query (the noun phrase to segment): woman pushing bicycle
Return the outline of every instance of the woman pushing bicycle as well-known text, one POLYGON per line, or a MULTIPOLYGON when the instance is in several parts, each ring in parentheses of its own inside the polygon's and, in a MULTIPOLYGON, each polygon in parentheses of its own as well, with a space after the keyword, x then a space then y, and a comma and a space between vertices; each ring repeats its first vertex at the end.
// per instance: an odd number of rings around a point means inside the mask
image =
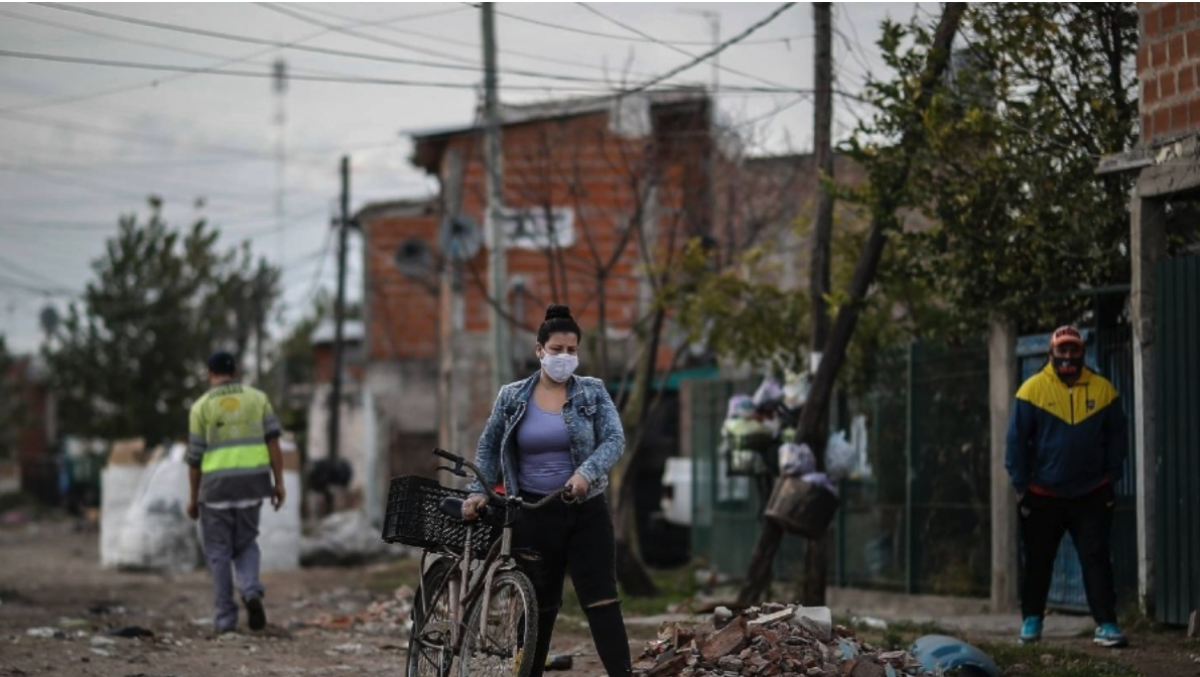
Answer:
MULTIPOLYGON (((581 331, 566 305, 550 305, 536 335, 535 353, 542 367, 527 378, 502 386, 479 442, 475 464, 493 484, 502 478, 506 494, 534 502, 567 486, 570 499, 527 513, 513 528, 513 547, 538 554, 536 561, 524 560, 524 566, 533 583, 539 607, 536 649, 530 677, 541 677, 562 598, 564 579, 568 572, 590 627, 596 650, 609 677, 626 677, 632 673, 631 656, 617 592, 613 524, 605 497, 609 472, 624 451, 624 436, 618 412, 601 379, 575 375, 581 331)), ((475 520, 487 500, 478 481, 468 488, 473 494, 463 503, 463 519, 475 520)))

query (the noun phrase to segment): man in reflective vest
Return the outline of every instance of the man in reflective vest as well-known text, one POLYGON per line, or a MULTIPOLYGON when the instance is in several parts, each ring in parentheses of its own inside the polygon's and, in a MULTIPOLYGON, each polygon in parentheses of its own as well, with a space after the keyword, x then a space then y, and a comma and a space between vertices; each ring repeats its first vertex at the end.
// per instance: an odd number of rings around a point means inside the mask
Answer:
POLYGON ((239 611, 233 595, 233 573, 247 611, 250 630, 259 630, 265 627, 264 589, 259 579, 260 551, 257 542, 260 513, 263 499, 269 496, 276 511, 283 505, 285 498, 280 442, 281 427, 265 394, 236 380, 236 360, 230 353, 222 351, 213 354, 208 361, 210 390, 194 403, 190 411, 188 463, 190 468, 191 499, 187 509, 189 517, 200 520, 204 554, 212 576, 215 598, 215 630, 218 634, 236 631, 239 611))

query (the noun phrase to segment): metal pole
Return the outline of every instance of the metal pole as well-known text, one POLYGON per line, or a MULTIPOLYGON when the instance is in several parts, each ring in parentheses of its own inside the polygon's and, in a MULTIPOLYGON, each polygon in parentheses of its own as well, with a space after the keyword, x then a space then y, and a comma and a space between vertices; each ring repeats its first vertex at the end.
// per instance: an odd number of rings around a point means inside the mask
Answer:
POLYGON ((341 160, 341 214, 338 223, 338 278, 335 308, 335 329, 330 420, 329 459, 334 460, 338 458, 340 425, 340 409, 342 385, 343 338, 347 236, 349 224, 349 156, 343 156, 341 160))
POLYGON ((481 7, 485 80, 484 106, 485 120, 485 150, 487 208, 485 222, 490 237, 489 268, 489 291, 493 301, 489 306, 489 316, 493 342, 493 386, 496 391, 511 379, 512 354, 509 345, 504 313, 506 294, 505 245, 501 220, 502 196, 502 158, 497 96, 498 87, 494 11, 493 3, 484 3, 481 7))
POLYGON ((906 412, 905 479, 905 512, 906 588, 906 593, 913 594, 916 586, 915 551, 916 530, 914 523, 914 507, 913 484, 915 479, 914 462, 916 451, 915 400, 915 363, 917 355, 917 344, 914 340, 909 345, 907 365, 906 412))

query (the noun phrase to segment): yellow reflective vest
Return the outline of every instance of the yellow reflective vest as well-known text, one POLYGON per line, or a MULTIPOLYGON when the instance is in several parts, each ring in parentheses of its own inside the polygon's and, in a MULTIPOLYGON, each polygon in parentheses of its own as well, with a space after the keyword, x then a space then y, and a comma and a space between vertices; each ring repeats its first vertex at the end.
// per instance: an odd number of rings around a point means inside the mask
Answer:
POLYGON ((233 381, 216 385, 194 403, 190 410, 188 464, 202 471, 199 502, 210 503, 266 498, 272 494, 272 480, 270 458, 267 442, 281 434, 280 425, 265 394, 254 388, 233 381))

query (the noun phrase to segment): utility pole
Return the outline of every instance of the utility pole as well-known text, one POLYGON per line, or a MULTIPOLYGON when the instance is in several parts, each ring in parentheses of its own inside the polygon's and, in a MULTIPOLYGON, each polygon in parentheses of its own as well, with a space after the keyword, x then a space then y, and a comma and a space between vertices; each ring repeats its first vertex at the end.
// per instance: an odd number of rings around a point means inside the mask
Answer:
POLYGON ((502 157, 497 95, 498 86, 494 10, 493 3, 483 3, 481 9, 484 74, 484 90, 485 137, 484 156, 486 175, 486 193, 487 203, 485 225, 490 237, 489 266, 489 292, 492 298, 489 308, 493 349, 493 385, 495 391, 511 380, 512 353, 509 347, 508 334, 504 310, 507 293, 506 286, 506 249, 502 223, 502 157))
MULTIPOLYGON (((439 320, 440 346, 439 400, 441 407, 439 414, 439 444, 446 449, 457 450, 461 448, 459 444, 459 409, 456 396, 457 371, 455 361, 459 352, 456 338, 462 330, 462 268, 461 257, 457 251, 449 251, 443 246, 442 257, 442 269, 439 276, 439 320)), ((447 151, 445 174, 442 178, 443 211, 441 228, 445 230, 453 228, 447 223, 460 216, 464 177, 464 165, 462 153, 457 148, 447 151)), ((455 248, 462 245, 449 236, 440 239, 455 248)))
MULTIPOLYGON (((834 168, 832 145, 832 3, 813 3, 815 34, 815 58, 814 166, 817 171, 816 200, 810 264, 810 287, 813 372, 826 348, 830 327, 826 297, 830 290, 830 247, 833 217, 833 199, 827 182, 833 178, 834 168)), ((825 606, 829 538, 827 534, 820 538, 809 540, 806 555, 804 604, 814 606, 825 606)), ((828 439, 828 417, 823 417, 815 434, 821 440, 828 439)), ((823 443, 815 454, 818 471, 825 471, 825 451, 823 443)))
MULTIPOLYGON (((274 122, 276 130, 275 167, 276 171, 274 208, 277 233, 277 253, 281 260, 285 260, 286 240, 284 232, 285 219, 284 204, 285 150, 285 96, 287 88, 287 66, 281 55, 273 62, 272 71, 273 90, 276 104, 274 122)), ((285 407, 286 375, 286 357, 281 343, 279 347, 278 364, 276 368, 275 386, 277 391, 276 406, 285 407)), ((263 388, 261 371, 262 353, 261 344, 265 321, 263 306, 258 309, 258 338, 256 352, 256 362, 257 368, 256 385, 263 388)))
POLYGON ((350 226, 349 203, 349 156, 342 156, 340 165, 341 181, 340 216, 337 223, 338 233, 338 277, 335 307, 335 332, 329 434, 329 460, 335 463, 339 454, 340 411, 342 384, 343 336, 347 242, 347 232, 350 226))
MULTIPOLYGON (((710 29, 713 46, 715 49, 720 43, 720 12, 708 10, 701 10, 679 9, 680 13, 695 15, 702 17, 708 21, 710 29)), ((710 59, 711 67, 711 89, 714 99, 715 99, 719 86, 719 54, 714 56, 710 59)))

